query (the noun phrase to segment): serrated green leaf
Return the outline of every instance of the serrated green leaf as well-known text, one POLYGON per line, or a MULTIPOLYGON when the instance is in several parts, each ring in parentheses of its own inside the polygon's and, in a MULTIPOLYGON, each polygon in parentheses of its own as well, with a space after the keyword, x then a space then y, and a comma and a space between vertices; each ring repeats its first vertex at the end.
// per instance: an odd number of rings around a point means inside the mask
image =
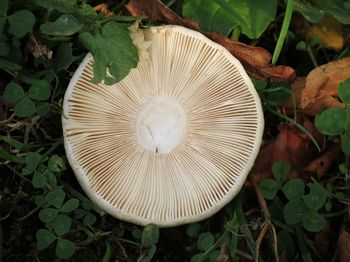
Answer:
POLYGON ((322 133, 326 135, 337 135, 341 134, 344 128, 344 124, 346 120, 346 110, 343 108, 329 108, 324 111, 320 114, 316 116, 315 121, 315 125, 318 130, 322 133))
POLYGON ((150 225, 145 226, 142 232, 141 237, 141 242, 143 246, 149 247, 157 244, 159 237, 159 229, 156 225, 152 224, 148 224, 150 225))
POLYGON ((57 208, 60 208, 62 205, 65 198, 65 192, 61 189, 55 189, 53 190, 47 194, 46 199, 46 201, 52 205, 57 208))
POLYGON ((272 169, 272 173, 278 184, 279 185, 281 186, 287 177, 290 170, 290 164, 285 162, 277 161, 273 164, 272 169))
POLYGON ((69 200, 61 207, 61 212, 68 213, 74 211, 79 205, 79 200, 75 198, 73 198, 69 200))
POLYGON ((52 244, 56 239, 55 235, 51 232, 45 229, 39 229, 36 234, 37 242, 37 246, 39 250, 42 250, 46 248, 52 244))
POLYGON ((350 157, 350 133, 346 133, 342 136, 341 141, 341 146, 342 150, 346 156, 350 157))
POLYGON ((57 241, 56 250, 56 256, 62 259, 67 259, 71 257, 75 252, 76 248, 73 242, 69 240, 64 239, 60 239, 57 241))
POLYGON ((325 227, 327 223, 323 216, 322 216, 316 212, 310 210, 304 217, 302 222, 303 226, 307 231, 312 232, 317 232, 321 231, 325 227))
POLYGON ((341 100, 345 103, 350 104, 350 78, 347 78, 344 82, 340 83, 338 87, 338 95, 341 100))
POLYGON ((41 210, 40 209, 39 216, 40 220, 45 223, 51 222, 52 221, 56 218, 59 213, 59 211, 57 209, 53 208, 45 208, 41 210))
POLYGON ((297 178, 289 181, 282 187, 282 190, 288 200, 297 199, 301 199, 301 197, 304 193, 305 184, 304 183, 301 179, 297 178))
POLYGON ((87 32, 80 34, 80 40, 83 44, 92 54, 94 58, 93 68, 94 76, 92 82, 98 83, 104 80, 105 83, 109 85, 113 84, 123 79, 129 72, 132 68, 136 67, 138 60, 138 53, 132 42, 129 32, 126 25, 121 24, 114 22, 108 22, 103 27, 101 31, 98 31, 93 35, 87 32), (111 77, 107 75, 107 68, 111 75, 111 77))
POLYGON ((26 96, 20 100, 16 105, 14 109, 15 114, 19 117, 31 117, 35 112, 35 105, 33 101, 29 98, 26 96))
POLYGON ((311 209, 316 210, 322 207, 324 204, 326 200, 326 192, 325 190, 320 184, 316 183, 310 183, 307 185, 310 189, 310 193, 302 197, 306 205, 311 209))
POLYGON ((214 243, 215 239, 212 233, 208 232, 204 232, 199 235, 197 242, 197 246, 200 251, 205 251, 209 249, 214 243))
POLYGON ((235 27, 239 27, 243 34, 247 35, 250 39, 258 39, 266 29, 270 23, 274 20, 277 8, 277 0, 269 1, 265 1, 261 0, 257 1, 251 0, 246 1, 234 0, 230 0, 226 1, 222 0, 185 0, 183 7, 183 13, 185 17, 191 18, 199 21, 200 28, 204 31, 213 31, 222 33, 228 35, 235 27))
POLYGON ((34 25, 36 20, 34 15, 28 10, 21 10, 9 16, 8 17, 9 29, 12 34, 18 38, 20 38, 24 37, 27 33, 31 32, 32 28, 34 25))
POLYGON ((61 236, 67 233, 69 230, 71 226, 72 222, 71 218, 66 215, 59 214, 50 224, 57 236, 61 236))
POLYGON ((283 212, 284 220, 285 220, 287 224, 292 225, 296 224, 301 223, 304 216, 309 210, 303 201, 299 199, 292 199, 294 200, 290 200, 284 207, 283 212))
POLYGON ((44 34, 55 36, 70 36, 80 31, 83 27, 83 25, 79 23, 77 19, 72 15, 61 15, 57 20, 53 22, 49 22, 41 25, 40 28, 41 32, 44 34))
POLYGON ((25 95, 25 93, 22 87, 16 83, 11 82, 11 83, 8 84, 5 89, 4 96, 5 100, 10 103, 14 103, 18 101, 24 97, 25 95))
POLYGON ((260 184, 259 186, 262 193, 264 197, 265 198, 271 200, 275 198, 277 192, 279 187, 276 181, 272 179, 264 179, 260 184))
POLYGON ((33 84, 29 90, 28 95, 31 99, 42 101, 43 101, 47 100, 50 96, 51 94, 50 83, 45 80, 38 80, 34 85, 33 84))
POLYGON ((37 172, 35 172, 32 179, 32 184, 34 188, 42 188, 46 186, 47 180, 45 176, 41 173, 37 172))

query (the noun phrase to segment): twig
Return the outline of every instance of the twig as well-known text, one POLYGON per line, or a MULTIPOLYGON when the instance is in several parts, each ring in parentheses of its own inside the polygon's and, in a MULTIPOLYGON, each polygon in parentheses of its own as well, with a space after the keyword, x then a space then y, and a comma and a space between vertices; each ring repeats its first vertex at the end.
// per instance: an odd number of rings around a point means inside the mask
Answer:
POLYGON ((254 187, 260 207, 261 207, 265 219, 262 230, 261 231, 257 240, 256 241, 256 252, 255 261, 258 261, 259 255, 259 250, 261 242, 263 238, 267 231, 269 232, 271 241, 272 241, 272 250, 274 254, 275 258, 275 261, 278 262, 279 260, 278 251, 277 236, 275 228, 271 221, 271 217, 266 203, 258 186, 254 178, 255 177, 249 176, 250 180, 254 187))

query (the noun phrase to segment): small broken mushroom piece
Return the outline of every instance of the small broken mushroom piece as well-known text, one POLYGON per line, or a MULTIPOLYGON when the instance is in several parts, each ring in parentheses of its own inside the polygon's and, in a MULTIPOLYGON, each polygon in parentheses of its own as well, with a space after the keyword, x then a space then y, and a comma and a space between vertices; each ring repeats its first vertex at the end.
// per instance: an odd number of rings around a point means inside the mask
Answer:
POLYGON ((256 157, 261 143, 264 123, 261 104, 253 85, 239 61, 225 49, 199 33, 179 26, 161 26, 139 30, 133 33, 133 40, 139 51, 140 57, 138 65, 123 80, 112 86, 91 83, 93 58, 88 54, 73 77, 65 94, 63 124, 64 137, 67 156, 81 186, 94 203, 108 213, 120 219, 141 225, 152 223, 165 227, 198 221, 211 216, 229 202, 239 192, 256 157))

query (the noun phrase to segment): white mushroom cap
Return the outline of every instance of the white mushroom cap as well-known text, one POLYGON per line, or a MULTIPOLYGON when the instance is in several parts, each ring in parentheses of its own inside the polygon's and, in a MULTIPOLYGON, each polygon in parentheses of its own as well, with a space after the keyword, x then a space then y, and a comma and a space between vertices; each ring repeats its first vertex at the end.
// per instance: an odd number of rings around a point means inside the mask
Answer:
POLYGON ((211 216, 235 197, 241 189, 258 153, 263 133, 264 120, 260 101, 253 85, 239 61, 224 48, 197 32, 178 26, 160 26, 136 31, 132 36, 140 55, 139 63, 123 80, 112 86, 91 83, 93 58, 89 53, 75 73, 65 94, 64 103, 63 129, 67 156, 79 182, 88 196, 102 209, 113 216, 140 225, 152 223, 165 227, 198 221, 211 216))

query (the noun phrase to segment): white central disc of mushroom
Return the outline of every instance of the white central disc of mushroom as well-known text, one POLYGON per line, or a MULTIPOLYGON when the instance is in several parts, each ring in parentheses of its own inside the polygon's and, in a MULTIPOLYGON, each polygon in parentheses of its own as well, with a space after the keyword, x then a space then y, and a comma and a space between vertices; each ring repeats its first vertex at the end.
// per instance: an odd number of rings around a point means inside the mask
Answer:
POLYGON ((145 106, 141 109, 137 117, 136 124, 136 132, 139 145, 148 150, 158 153, 170 153, 181 143, 186 133, 186 116, 184 111, 178 103, 166 97, 156 97, 145 106))

